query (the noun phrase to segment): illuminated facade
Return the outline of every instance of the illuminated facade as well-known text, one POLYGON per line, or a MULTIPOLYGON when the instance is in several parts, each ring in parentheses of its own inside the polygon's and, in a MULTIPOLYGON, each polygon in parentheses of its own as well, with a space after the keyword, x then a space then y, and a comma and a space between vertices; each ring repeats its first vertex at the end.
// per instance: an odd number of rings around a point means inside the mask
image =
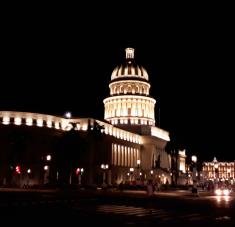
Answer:
POLYGON ((168 132, 155 126, 154 108, 156 101, 149 96, 150 85, 148 75, 145 69, 134 62, 134 49, 126 48, 126 63, 119 67, 115 68, 111 76, 110 89, 110 96, 104 100, 104 114, 105 122, 90 118, 72 118, 67 114, 63 117, 36 113, 5 111, 0 111, 0 184, 9 184, 13 182, 18 185, 51 183, 70 184, 94 184, 99 185, 103 182, 110 184, 132 181, 145 181, 151 177, 166 183, 167 178, 170 183, 170 157, 165 151, 165 146, 170 139, 168 132), (20 166, 21 171, 15 171, 15 168, 20 166), (83 169, 82 176, 78 170, 83 169), (50 160, 46 159, 49 154, 50 160))
POLYGON ((204 179, 209 180, 217 180, 221 181, 230 180, 235 180, 235 163, 233 162, 219 162, 215 157, 214 160, 211 162, 204 162, 203 165, 203 173, 204 179))
MULTIPOLYGON (((169 173, 160 171, 160 169, 170 170, 170 157, 165 151, 165 147, 169 139, 169 135, 166 131, 155 126, 155 107, 156 101, 150 95, 150 86, 148 74, 144 67, 143 67, 135 63, 135 50, 132 48, 126 48, 125 50, 126 54, 124 63, 114 69, 111 75, 111 80, 109 85, 110 91, 110 97, 104 99, 104 119, 111 123, 111 124, 128 131, 141 135, 142 144, 139 156, 142 168, 149 171, 155 167, 160 156, 161 161, 159 169, 154 174, 157 178, 161 178, 162 174, 165 176, 162 182, 166 181, 166 176, 169 178, 169 173)), ((121 164, 120 166, 116 163, 112 166, 119 172, 124 171, 121 164)), ((120 160, 124 153, 125 155, 125 150, 120 150, 120 160)), ((123 179, 122 175, 119 179, 123 179)))
POLYGON ((186 156, 186 151, 184 150, 179 150, 178 153, 178 161, 179 165, 178 167, 179 171, 183 172, 181 173, 186 173, 186 162, 185 164, 186 156))

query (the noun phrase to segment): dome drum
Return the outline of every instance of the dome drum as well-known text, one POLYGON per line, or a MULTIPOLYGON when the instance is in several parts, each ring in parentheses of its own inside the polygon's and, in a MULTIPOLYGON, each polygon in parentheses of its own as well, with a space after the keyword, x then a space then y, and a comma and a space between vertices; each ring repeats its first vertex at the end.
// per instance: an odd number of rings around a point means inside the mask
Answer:
POLYGON ((134 81, 129 80, 125 81, 121 81, 110 83, 109 88, 110 86, 110 93, 111 95, 128 94, 135 94, 144 95, 148 96, 149 94, 150 84, 145 82, 138 81, 134 81))
POLYGON ((105 110, 105 119, 112 122, 113 119, 115 119, 119 118, 125 120, 122 124, 129 124, 127 123, 134 124, 145 124, 145 120, 146 121, 148 125, 150 121, 152 126, 152 122, 155 122, 154 111, 155 103, 156 101, 152 98, 148 97, 136 96, 132 95, 128 96, 126 95, 122 95, 124 96, 115 96, 107 98, 104 100, 105 110), (136 120, 130 122, 129 120, 132 119, 132 118, 136 120))

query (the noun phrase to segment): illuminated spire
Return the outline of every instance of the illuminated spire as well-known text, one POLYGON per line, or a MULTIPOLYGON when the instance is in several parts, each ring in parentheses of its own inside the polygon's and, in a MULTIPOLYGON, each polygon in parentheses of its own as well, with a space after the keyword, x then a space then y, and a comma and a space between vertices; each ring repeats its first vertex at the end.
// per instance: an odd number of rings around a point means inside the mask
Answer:
POLYGON ((127 48, 125 49, 126 53, 126 59, 134 59, 134 48, 127 48))

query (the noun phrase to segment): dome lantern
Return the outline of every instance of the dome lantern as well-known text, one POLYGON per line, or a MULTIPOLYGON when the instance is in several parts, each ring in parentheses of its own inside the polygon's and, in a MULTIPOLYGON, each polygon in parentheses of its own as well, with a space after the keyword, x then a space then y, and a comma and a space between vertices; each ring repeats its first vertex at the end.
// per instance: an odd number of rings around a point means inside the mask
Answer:
POLYGON ((126 59, 134 59, 134 48, 127 48, 125 49, 126 53, 126 59))

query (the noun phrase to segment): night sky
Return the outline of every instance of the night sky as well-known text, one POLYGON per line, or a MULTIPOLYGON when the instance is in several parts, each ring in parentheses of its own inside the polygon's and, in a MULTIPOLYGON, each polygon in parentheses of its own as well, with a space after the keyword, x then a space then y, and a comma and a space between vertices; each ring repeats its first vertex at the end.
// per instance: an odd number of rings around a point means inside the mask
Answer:
POLYGON ((169 131, 172 138, 180 146, 185 148, 188 154, 195 154, 205 160, 212 160, 215 155, 218 160, 235 160, 233 140, 234 112, 233 108, 234 102, 233 98, 234 86, 232 80, 234 76, 234 27, 232 15, 226 7, 210 5, 202 7, 191 6, 186 10, 179 5, 161 8, 142 7, 141 5, 134 10, 126 5, 115 10, 98 10, 95 6, 91 8, 77 8, 71 12, 66 10, 29 11, 10 11, 4 16, 1 32, 1 73, 0 110, 10 110, 38 112, 61 115, 69 109, 75 117, 90 117, 103 119, 103 99, 109 95, 109 89, 108 85, 113 68, 124 60, 126 47, 135 47, 136 62, 144 66, 149 74, 151 86, 150 94, 157 100, 156 113, 156 121, 159 122, 158 110, 160 106, 160 127, 169 131))

